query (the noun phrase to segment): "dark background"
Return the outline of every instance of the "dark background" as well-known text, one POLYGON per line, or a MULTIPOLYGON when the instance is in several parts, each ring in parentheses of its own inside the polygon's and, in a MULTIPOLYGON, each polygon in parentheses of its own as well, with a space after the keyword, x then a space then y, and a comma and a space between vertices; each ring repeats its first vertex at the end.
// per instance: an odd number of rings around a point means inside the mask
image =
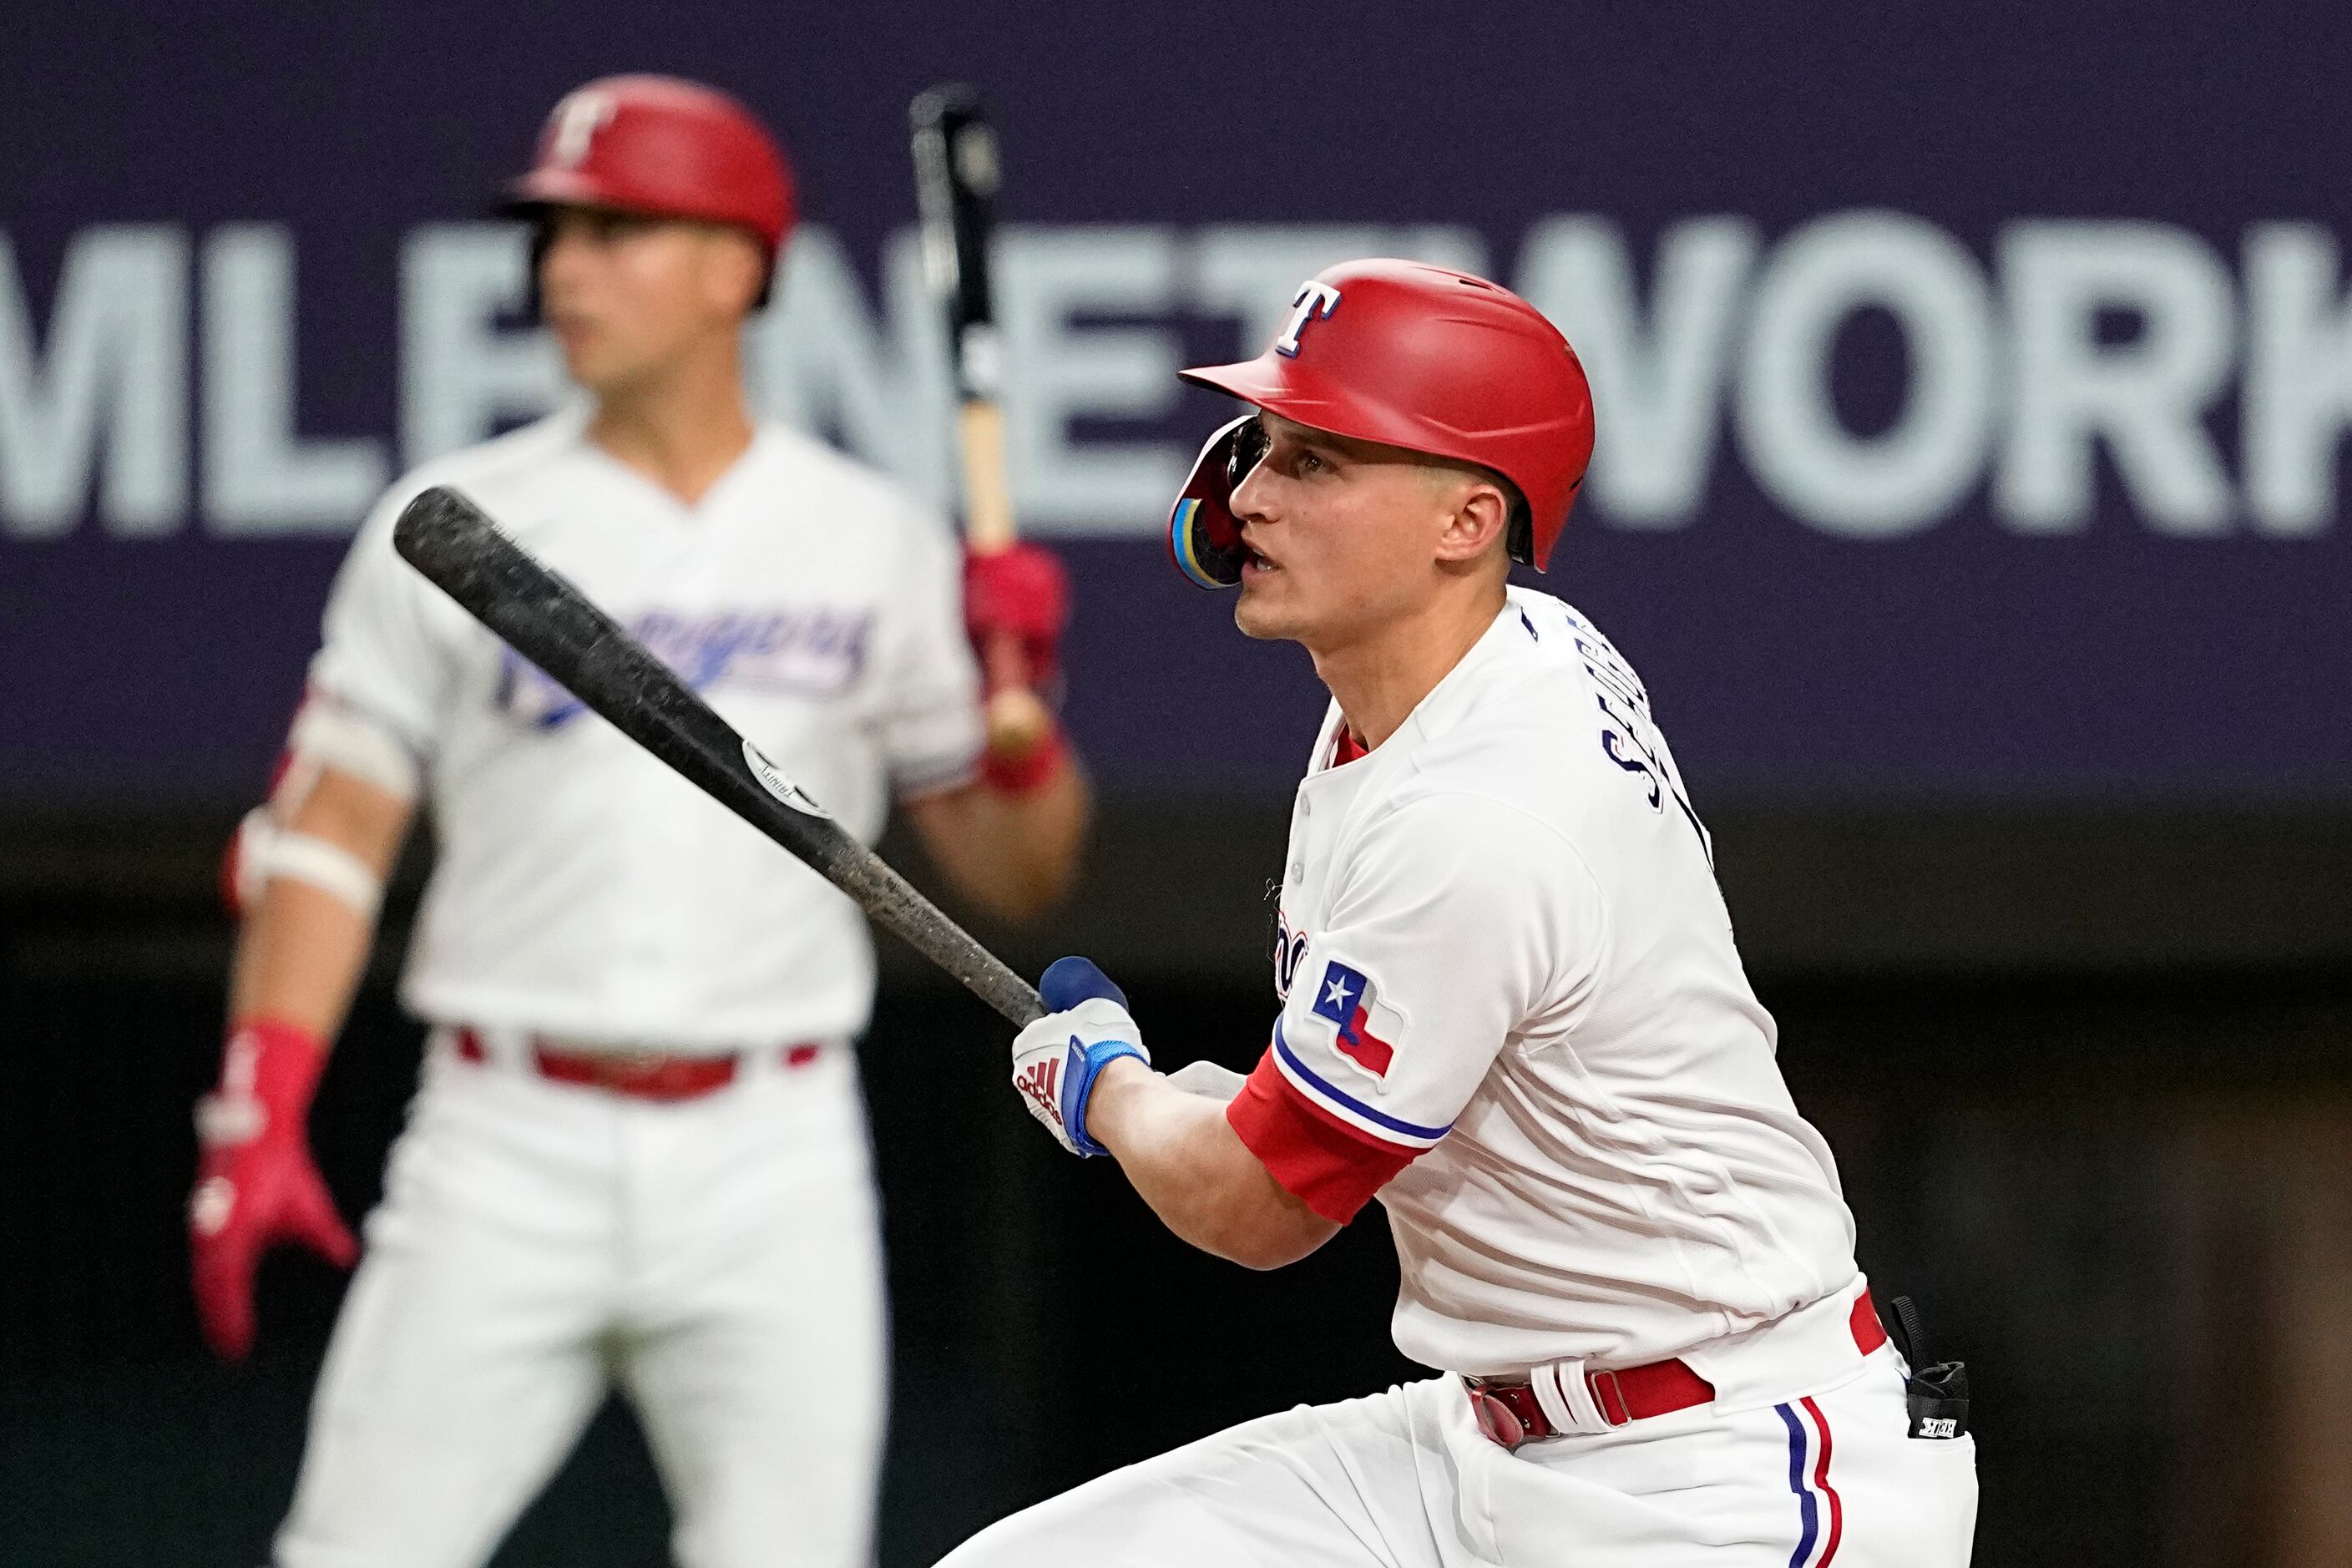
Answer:
MULTIPOLYGON (((1879 1291, 1916 1295, 1938 1337, 1971 1363, 1984 1491, 1978 1562, 1992 1564, 2342 1563, 2346 1296, 2352 1280, 2352 975, 2344 947, 2352 837, 2341 818, 2183 814, 2153 818, 1925 811, 1717 812, 1723 876, 1801 1105, 1833 1140, 1879 1291)), ((193 1331, 179 1215, 194 1151, 187 1105, 213 1077, 229 932, 205 885, 215 823, 46 819, 0 897, 0 995, 11 1037, 0 1170, 0 1561, 34 1567, 257 1562, 290 1489, 308 1392, 340 1287, 320 1265, 282 1258, 263 1273, 264 1346, 243 1370, 209 1365, 193 1331)), ((896 952, 866 1057, 892 1252, 898 1383, 882 1561, 921 1564, 1001 1512, 1124 1462, 1290 1403, 1343 1397, 1415 1374, 1385 1339, 1395 1268, 1382 1225, 1370 1215, 1302 1265, 1253 1276, 1172 1242, 1108 1168, 1061 1157, 1001 1088, 1003 1030, 982 1008, 896 952)), ((1088 891, 1062 931, 1004 944, 1031 969, 1158 881, 1153 913, 1108 953, 1161 1050, 1248 1065, 1271 1006, 1254 952, 1267 919, 1251 868, 1278 864, 1281 816, 1116 805, 1088 891), (1182 856, 1198 872, 1177 889, 1151 869, 1182 856), (1171 939, 1187 921, 1219 933, 1188 950, 1171 939)), ((504 1551, 501 1563, 661 1563, 666 1512, 635 1434, 615 1408, 504 1551)), ((313 1140, 347 1214, 367 1207, 414 1080, 419 1030, 397 1013, 381 965, 320 1090, 313 1140)))
MULTIPOLYGON (((1580 510, 1550 585, 1592 610, 1644 674, 1718 847, 1723 884, 1799 1100, 1837 1147, 1880 1298, 1908 1291, 1973 1372, 1984 1489, 1979 1563, 2343 1566, 2352 1561, 2352 544, 2336 517, 2309 538, 2164 536, 2099 453, 2094 516, 2065 538, 2022 536, 1978 484, 1931 528, 1897 541, 1838 540, 1774 505, 1727 437, 1694 522, 1666 532, 1580 510)), ((677 69, 740 90, 791 144, 809 205, 873 285, 886 238, 912 218, 901 136, 907 96, 944 75, 985 83, 1005 120, 1017 216, 1041 225, 1383 222, 1467 225, 1506 279, 1528 226, 1554 212, 1607 215, 1640 259, 1682 217, 1740 214, 1771 244, 1823 213, 1890 208, 1937 223, 1991 269, 2004 226, 2035 218, 2142 219, 2197 235, 2234 276, 2252 225, 2340 223, 2352 136, 2340 111, 2344 13, 2307 6, 1857 5, 1160 7, 736 6, 42 7, 0 0, 0 219, 38 324, 72 236, 100 223, 284 221, 300 242, 299 426, 307 434, 394 429, 396 249, 416 224, 472 217, 563 89, 611 68, 677 69)), ((230 931, 211 887, 229 824, 261 791, 342 540, 225 540, 193 511, 163 539, 125 540, 95 514, 53 540, 0 535, 0 1563, 29 1568, 256 1563, 285 1503, 338 1280, 300 1258, 265 1270, 261 1352, 233 1372, 201 1354, 184 1285, 191 1101, 215 1072, 230 931)), ((1003 1030, 895 951, 866 1058, 892 1247, 898 1381, 882 1559, 919 1564, 1008 1508, 1236 1419, 1409 1376, 1384 1334, 1395 1268, 1374 1216, 1297 1268, 1255 1277, 1170 1242, 1107 1167, 1059 1158, 1002 1088, 1003 1030)), ((1125 981, 1162 1057, 1250 1061, 1270 1014, 1263 888, 1280 865, 1287 786, 1320 698, 1295 649, 1245 647, 1122 516, 1065 543, 1080 586, 1068 713, 1107 795, 1087 887, 1051 931, 986 934, 1023 967, 1084 948, 1125 981)), ((414 1079, 418 1035, 389 994, 421 859, 407 867, 378 965, 320 1093, 313 1139, 347 1215, 366 1209, 414 1079)), ((499 1561, 634 1565, 664 1562, 662 1503, 625 1415, 611 1411, 499 1561)), ((1865 315, 1836 357, 1838 403, 1858 432, 1895 416, 1905 349, 1865 315)), ((1192 394, 1160 423, 1082 436, 1193 441, 1219 409, 1192 394)), ((1203 356, 1235 352, 1232 323, 1186 321, 1181 334, 1203 356)), ((2236 392, 2210 411, 2235 477, 2236 392)))

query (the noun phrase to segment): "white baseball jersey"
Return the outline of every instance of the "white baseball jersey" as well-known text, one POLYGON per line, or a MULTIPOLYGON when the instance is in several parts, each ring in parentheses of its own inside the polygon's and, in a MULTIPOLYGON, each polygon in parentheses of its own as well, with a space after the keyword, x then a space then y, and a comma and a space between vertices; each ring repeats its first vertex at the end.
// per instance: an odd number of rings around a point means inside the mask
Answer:
POLYGON ((574 409, 424 468, 389 492, 362 531, 333 589, 310 684, 401 736, 427 767, 438 855, 404 976, 403 1000, 430 1021, 536 1030, 593 1044, 710 1051, 854 1035, 870 1015, 874 959, 864 919, 849 900, 570 698, 394 553, 389 531, 404 502, 426 484, 452 484, 474 499, 527 550, 580 586, 853 833, 870 842, 883 827, 889 799, 968 778, 982 744, 978 677, 962 630, 957 555, 946 529, 880 479, 814 439, 772 425, 700 500, 690 507, 585 439, 586 411, 574 409))
POLYGON ((1335 705, 1297 797, 1276 957, 1281 1010, 1267 1053, 1228 1112, 1234 1127, 1284 1185, 1328 1217, 1344 1222, 1376 1191, 1389 1213, 1402 1272, 1393 1337, 1404 1354, 1437 1369, 1496 1375, 1566 1360, 1614 1368, 1651 1363, 1829 1296, 1854 1280, 1853 1233, 1827 1144, 1797 1112, 1774 1062, 1775 1027, 1746 983, 1702 828, 1631 668, 1580 614, 1551 596, 1515 588, 1494 626, 1386 742, 1342 762, 1343 725, 1335 705))

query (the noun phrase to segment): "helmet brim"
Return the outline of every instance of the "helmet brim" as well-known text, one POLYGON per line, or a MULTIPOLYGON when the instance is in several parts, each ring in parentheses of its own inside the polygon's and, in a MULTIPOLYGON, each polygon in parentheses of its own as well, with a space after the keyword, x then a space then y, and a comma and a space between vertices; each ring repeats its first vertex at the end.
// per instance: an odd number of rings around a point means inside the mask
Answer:
POLYGON ((594 178, 578 171, 539 169, 509 183, 501 195, 500 210, 510 215, 526 214, 551 206, 580 206, 618 211, 643 211, 642 206, 614 200, 594 178))
POLYGON ((557 207, 581 208, 653 218, 716 224, 740 231, 754 241, 772 263, 776 252, 764 233, 751 223, 698 211, 684 205, 667 205, 615 194, 593 176, 576 171, 540 169, 508 184, 499 207, 508 216, 531 216, 557 207))
POLYGON ((1229 395, 1298 423, 1344 435, 1357 434, 1345 424, 1331 423, 1333 416, 1344 418, 1352 403, 1318 391, 1311 379, 1285 365, 1269 366, 1263 358, 1232 363, 1181 370, 1178 377, 1186 383, 1229 395))

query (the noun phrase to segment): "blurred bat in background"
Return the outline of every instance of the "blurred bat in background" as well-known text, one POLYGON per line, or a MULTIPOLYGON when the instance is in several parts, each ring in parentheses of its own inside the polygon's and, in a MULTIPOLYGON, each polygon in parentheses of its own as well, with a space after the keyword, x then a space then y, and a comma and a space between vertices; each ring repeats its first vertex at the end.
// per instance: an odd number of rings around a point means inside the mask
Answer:
MULTIPOLYGON (((945 312, 950 359, 957 393, 968 546, 978 556, 1002 552, 1013 544, 1016 533, 1006 470, 1003 406, 1003 353, 993 318, 990 260, 1000 168, 995 135, 977 90, 966 85, 943 83, 916 97, 911 107, 912 142, 927 277, 945 312)), ((1046 736, 1052 715, 1031 685, 1034 678, 1017 639, 999 635, 981 649, 987 690, 987 733, 990 751, 1009 759, 1025 755, 1046 736)))

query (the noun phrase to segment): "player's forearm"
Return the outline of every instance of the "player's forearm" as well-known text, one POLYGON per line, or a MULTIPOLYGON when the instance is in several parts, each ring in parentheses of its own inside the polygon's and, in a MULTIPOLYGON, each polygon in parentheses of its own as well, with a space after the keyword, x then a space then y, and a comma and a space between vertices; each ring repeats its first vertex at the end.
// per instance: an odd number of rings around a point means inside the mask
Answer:
POLYGON ((295 879, 271 880, 257 907, 248 912, 240 930, 232 973, 230 1026, 265 1017, 297 1026, 322 1042, 331 1042, 342 1025, 372 946, 374 922, 331 893, 295 879))
POLYGON ((1086 1117, 1087 1131, 1114 1154, 1139 1194, 1173 1233, 1197 1247, 1254 1269, 1285 1267, 1318 1248, 1339 1229, 1278 1184, 1226 1121, 1223 1103, 1180 1089, 1139 1062, 1129 1058, 1108 1064, 1094 1087, 1086 1117))
POLYGON ((912 810, 929 851, 960 893, 1000 918, 1021 922, 1040 918, 1066 897, 1074 884, 1091 817, 1091 791, 1074 758, 1033 788, 1013 794, 982 783, 919 803, 912 810))

